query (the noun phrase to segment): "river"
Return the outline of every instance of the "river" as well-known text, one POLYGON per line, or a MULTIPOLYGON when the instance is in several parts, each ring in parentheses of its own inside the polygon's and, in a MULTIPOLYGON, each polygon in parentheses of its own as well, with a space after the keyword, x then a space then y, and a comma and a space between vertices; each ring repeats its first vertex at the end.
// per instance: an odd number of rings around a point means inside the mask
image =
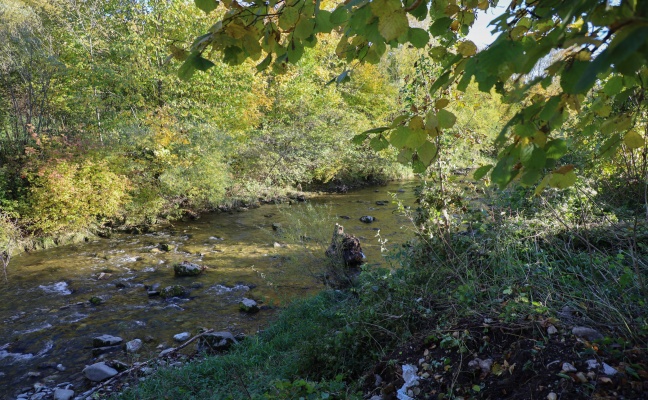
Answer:
POLYGON ((406 206, 414 206, 413 181, 354 191, 346 194, 329 194, 312 197, 305 203, 270 205, 228 213, 207 214, 195 221, 174 223, 147 234, 135 235, 118 234, 109 239, 94 239, 86 243, 64 246, 14 257, 8 269, 8 282, 0 285, 0 398, 12 398, 39 383, 51 386, 63 382, 71 382, 77 392, 89 385, 81 373, 83 368, 102 359, 119 359, 127 363, 146 360, 164 348, 178 345, 172 336, 182 332, 194 334, 202 327, 235 333, 253 334, 264 327, 290 299, 315 293, 323 287, 318 277, 323 272, 324 254, 336 222, 344 226, 345 231, 360 238, 369 269, 380 265, 387 266, 380 249, 394 249, 412 236, 410 219, 398 212, 392 193, 406 206), (139 352, 127 355, 122 350, 93 358, 92 339, 103 334, 118 336, 127 341, 140 338, 144 344, 139 352), (161 288, 178 284, 190 290, 188 297, 167 299, 149 295, 146 289, 158 284, 161 288), (175 277, 172 265, 183 260, 207 267, 204 273, 196 277, 175 277), (253 298, 263 306, 260 312, 249 315, 238 310, 242 298, 253 298), (364 215, 374 216, 377 221, 367 224, 359 220, 364 215))

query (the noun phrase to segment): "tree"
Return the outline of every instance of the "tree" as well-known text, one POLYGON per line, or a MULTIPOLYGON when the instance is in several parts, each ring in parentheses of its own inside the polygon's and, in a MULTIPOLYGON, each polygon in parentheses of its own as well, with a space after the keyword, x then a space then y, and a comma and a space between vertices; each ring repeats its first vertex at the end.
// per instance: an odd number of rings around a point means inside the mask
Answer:
POLYGON ((432 100, 397 118, 390 125, 373 129, 356 136, 356 142, 368 139, 375 148, 382 148, 388 143, 409 155, 408 161, 420 172, 433 161, 434 138, 454 128, 456 117, 445 108, 453 90, 465 91, 473 79, 484 92, 497 91, 505 102, 521 106, 502 129, 496 142, 499 152, 497 164, 480 167, 474 174, 477 179, 490 172, 492 181, 503 187, 515 179, 525 185, 539 183, 537 192, 548 186, 564 189, 576 181, 573 165, 560 162, 573 138, 599 131, 605 132, 606 140, 596 148, 599 153, 608 153, 621 145, 646 151, 645 92, 648 81, 648 2, 632 0, 611 1, 603 0, 513 0, 504 13, 492 23, 499 36, 486 50, 479 51, 474 43, 465 39, 480 10, 485 11, 497 6, 498 0, 353 0, 334 5, 319 1, 283 0, 239 2, 235 0, 195 0, 195 4, 206 13, 217 15, 217 22, 193 42, 179 71, 181 77, 188 80, 196 70, 205 71, 214 65, 208 58, 215 50, 228 65, 239 65, 247 59, 258 60, 257 69, 281 73, 301 59, 305 48, 315 46, 322 36, 334 32, 339 38, 335 53, 347 65, 332 82, 342 83, 350 79, 357 63, 378 63, 390 46, 410 45, 426 49, 427 56, 442 69, 428 90, 432 100), (582 117, 568 136, 564 128, 571 111, 582 117), (554 95, 533 90, 539 86, 546 88, 556 81, 560 89, 554 95), (540 73, 531 74, 540 61, 549 57, 551 63, 540 73))

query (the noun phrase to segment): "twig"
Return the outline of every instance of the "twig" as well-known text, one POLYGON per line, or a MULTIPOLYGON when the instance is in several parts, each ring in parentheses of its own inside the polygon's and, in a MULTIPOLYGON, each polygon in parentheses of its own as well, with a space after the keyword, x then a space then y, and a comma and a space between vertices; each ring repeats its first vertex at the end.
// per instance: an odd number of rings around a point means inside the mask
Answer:
POLYGON ((142 363, 138 363, 132 367, 119 373, 108 380, 101 383, 93 387, 87 391, 76 397, 76 399, 83 399, 87 398, 97 391, 114 382, 123 376, 127 375, 140 369, 154 361, 167 357, 172 354, 173 354, 186 347, 193 342, 204 335, 210 333, 214 331, 214 329, 210 329, 202 333, 191 338, 181 345, 174 349, 170 351, 156 357, 148 360, 142 363))

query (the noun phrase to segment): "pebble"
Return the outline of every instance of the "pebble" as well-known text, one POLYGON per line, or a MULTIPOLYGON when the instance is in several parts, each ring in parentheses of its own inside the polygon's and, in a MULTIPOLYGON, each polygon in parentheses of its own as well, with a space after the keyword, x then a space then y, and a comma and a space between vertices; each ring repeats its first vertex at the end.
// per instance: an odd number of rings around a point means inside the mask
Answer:
POLYGON ((57 364, 56 367, 57 370, 61 372, 65 371, 66 369, 66 367, 61 364, 57 364))
POLYGON ((552 392, 547 395, 547 400, 557 400, 557 394, 553 392, 552 392))
POLYGON ((185 341, 190 338, 190 333, 188 332, 182 332, 184 333, 180 333, 173 336, 173 339, 179 342, 181 342, 185 341))
POLYGON ((143 343, 141 339, 135 339, 126 343, 125 348, 127 353, 134 353, 140 350, 142 346, 142 342, 143 343))
POLYGON ((591 370, 592 370, 596 369, 600 367, 600 365, 597 360, 592 359, 586 361, 588 369, 591 370))
POLYGON ((603 371, 605 375, 611 376, 615 375, 618 371, 613 367, 607 364, 608 363, 603 363, 603 371))
POLYGON ((579 372, 577 373, 576 374, 576 378, 582 383, 586 383, 589 381, 583 372, 579 372))
POLYGON ((565 372, 577 372, 577 369, 571 364, 566 362, 562 364, 562 371, 565 372))
POLYGON ((550 335, 554 335, 554 334, 558 333, 558 331, 556 327, 552 325, 550 325, 547 329, 547 333, 550 335))
POLYGON ((59 389, 61 388, 54 390, 54 400, 71 400, 74 395, 74 391, 67 389, 59 389))

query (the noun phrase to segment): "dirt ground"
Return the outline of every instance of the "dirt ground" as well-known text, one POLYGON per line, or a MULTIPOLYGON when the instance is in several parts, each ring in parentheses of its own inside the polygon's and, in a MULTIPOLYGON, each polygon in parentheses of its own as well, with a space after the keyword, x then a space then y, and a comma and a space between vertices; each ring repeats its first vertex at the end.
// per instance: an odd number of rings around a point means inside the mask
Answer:
MULTIPOLYGON (((531 321, 520 324, 514 324, 485 319, 479 323, 467 321, 459 323, 451 329, 441 331, 433 330, 420 334, 382 360, 365 377, 365 398, 389 400, 396 399, 398 390, 414 399, 636 399, 648 399, 648 350, 619 339, 577 337, 570 326, 561 327, 559 322, 551 319, 531 321), (404 388, 403 365, 416 366, 416 378, 410 378, 410 382, 419 381, 404 388)), ((602 336, 595 330, 595 336, 602 336)))

